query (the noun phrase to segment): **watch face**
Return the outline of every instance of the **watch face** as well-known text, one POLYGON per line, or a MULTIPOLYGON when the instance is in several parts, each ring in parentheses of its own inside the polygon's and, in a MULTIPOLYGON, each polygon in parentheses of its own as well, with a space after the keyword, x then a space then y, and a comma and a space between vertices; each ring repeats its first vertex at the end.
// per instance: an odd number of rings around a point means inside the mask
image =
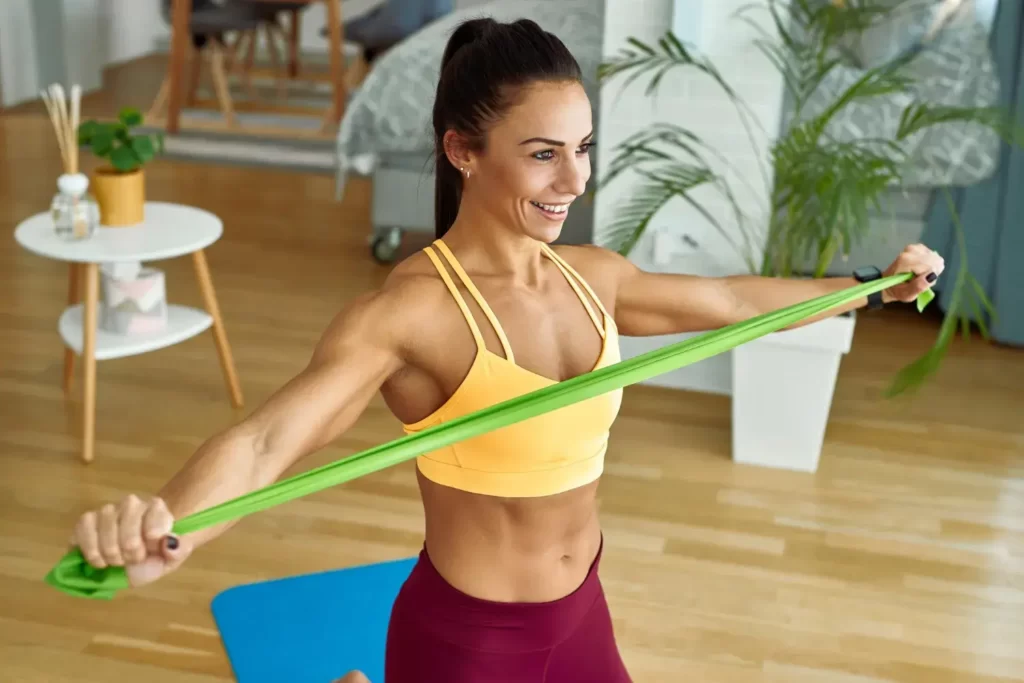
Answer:
POLYGON ((862 282, 870 281, 879 278, 881 274, 877 267, 870 266, 858 268, 854 271, 854 278, 862 282))

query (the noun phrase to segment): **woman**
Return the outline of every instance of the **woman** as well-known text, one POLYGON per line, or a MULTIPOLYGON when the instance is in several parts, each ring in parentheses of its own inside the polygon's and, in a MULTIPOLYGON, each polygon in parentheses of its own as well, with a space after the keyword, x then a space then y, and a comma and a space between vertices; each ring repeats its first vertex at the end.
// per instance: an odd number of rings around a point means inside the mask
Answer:
MULTIPOLYGON (((856 284, 853 278, 790 281, 747 276, 717 279, 645 273, 617 254, 595 247, 550 247, 591 174, 592 120, 578 65, 560 41, 528 20, 505 24, 479 18, 460 25, 446 47, 433 115, 436 144, 436 243, 396 266, 381 288, 359 297, 330 323, 306 368, 242 422, 207 441, 157 496, 147 501, 133 496, 82 515, 72 539, 94 566, 124 565, 132 585, 144 585, 179 567, 194 549, 226 530, 226 525, 178 539, 169 535, 174 519, 272 483, 292 464, 343 434, 378 391, 409 433, 618 361, 617 335, 657 335, 715 328, 856 284)), ((609 431, 620 405, 618 390, 419 457, 417 471, 426 519, 424 547, 394 606, 387 642, 386 683, 577 681, 623 683, 630 680, 615 645, 610 617, 597 574, 603 540, 594 503, 609 431)), ((909 246, 886 271, 920 275, 884 294, 885 301, 911 301, 943 271, 943 260, 925 247, 909 246)), ((343 681, 364 681, 361 673, 351 671, 343 681)))

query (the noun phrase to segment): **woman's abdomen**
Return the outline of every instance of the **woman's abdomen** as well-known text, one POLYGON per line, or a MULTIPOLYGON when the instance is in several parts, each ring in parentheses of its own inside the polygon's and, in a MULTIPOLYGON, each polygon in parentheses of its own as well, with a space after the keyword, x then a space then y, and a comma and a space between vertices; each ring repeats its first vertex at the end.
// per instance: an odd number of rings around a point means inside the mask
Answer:
POLYGON ((500 602, 546 602, 558 599, 574 591, 583 581, 601 545, 601 533, 595 506, 597 482, 564 493, 537 498, 501 498, 469 493, 434 483, 418 473, 426 520, 426 551, 439 574, 455 588, 473 597, 500 602))

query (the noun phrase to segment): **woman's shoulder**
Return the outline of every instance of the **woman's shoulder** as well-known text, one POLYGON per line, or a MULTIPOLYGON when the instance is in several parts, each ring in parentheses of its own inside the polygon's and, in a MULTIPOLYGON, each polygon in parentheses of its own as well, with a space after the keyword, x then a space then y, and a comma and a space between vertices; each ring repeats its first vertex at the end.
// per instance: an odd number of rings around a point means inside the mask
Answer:
POLYGON ((593 279, 600 282, 609 283, 628 273, 631 268, 635 267, 633 263, 616 251, 594 244, 577 244, 575 245, 551 245, 552 250, 585 279, 593 279))
POLYGON ((416 253, 396 263, 377 287, 357 298, 373 300, 377 314, 388 318, 412 323, 421 322, 423 318, 429 317, 436 308, 436 304, 447 291, 445 285, 426 257, 421 253, 416 253))
POLYGON ((377 346, 385 345, 395 349, 404 356, 424 343, 434 340, 448 324, 443 313, 447 307, 438 305, 447 293, 446 287, 425 256, 415 254, 393 266, 379 286, 362 292, 351 298, 330 324, 325 334, 326 344, 343 343, 351 345, 356 337, 361 343, 377 346))

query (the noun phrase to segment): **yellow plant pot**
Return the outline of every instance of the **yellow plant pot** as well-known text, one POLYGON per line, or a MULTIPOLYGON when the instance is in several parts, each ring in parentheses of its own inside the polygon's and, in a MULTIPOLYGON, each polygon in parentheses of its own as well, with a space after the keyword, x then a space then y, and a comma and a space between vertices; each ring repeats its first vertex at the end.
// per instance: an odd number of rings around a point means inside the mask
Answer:
POLYGON ((144 218, 145 186, 143 168, 128 172, 119 172, 109 167, 103 167, 94 172, 91 182, 91 189, 99 208, 101 226, 106 227, 123 227, 141 224, 144 218))

